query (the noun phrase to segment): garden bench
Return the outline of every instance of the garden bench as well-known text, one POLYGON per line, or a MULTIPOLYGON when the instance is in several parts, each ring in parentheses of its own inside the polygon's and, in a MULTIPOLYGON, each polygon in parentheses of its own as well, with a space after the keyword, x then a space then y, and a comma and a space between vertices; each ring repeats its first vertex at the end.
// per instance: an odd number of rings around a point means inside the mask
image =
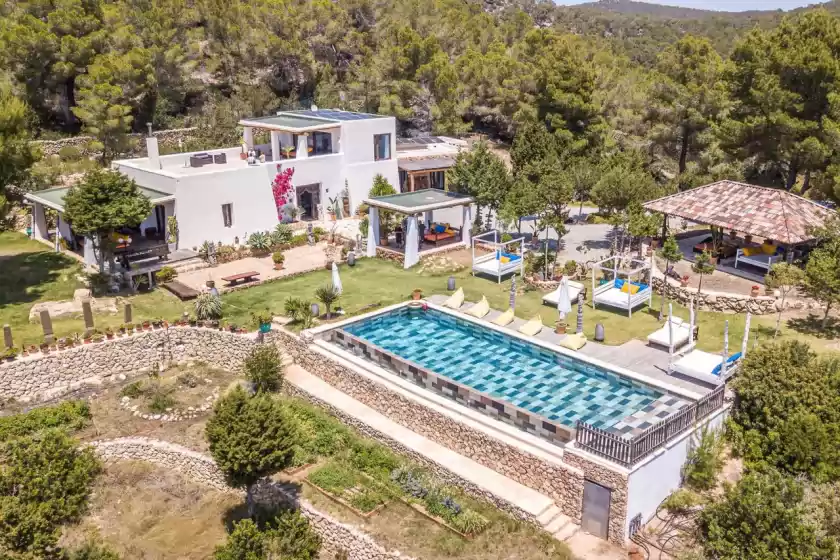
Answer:
POLYGON ((259 272, 253 271, 249 271, 229 276, 221 277, 222 281, 227 282, 231 286, 235 285, 239 282, 245 283, 253 281, 258 279, 259 272))

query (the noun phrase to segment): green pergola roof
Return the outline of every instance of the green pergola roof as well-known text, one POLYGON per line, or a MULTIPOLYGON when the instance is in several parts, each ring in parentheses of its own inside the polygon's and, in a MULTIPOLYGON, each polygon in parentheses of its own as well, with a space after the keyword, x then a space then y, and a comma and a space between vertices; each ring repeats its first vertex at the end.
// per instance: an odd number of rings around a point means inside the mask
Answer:
POLYGON ((473 203, 474 199, 470 196, 436 189, 424 189, 418 191, 372 198, 362 201, 370 206, 391 210, 404 214, 414 214, 431 210, 468 205, 473 203))
POLYGON ((285 113, 283 114, 263 117, 242 119, 239 125, 258 127, 288 131, 305 130, 309 130, 317 128, 331 128, 337 126, 340 121, 324 118, 315 118, 307 116, 296 115, 285 113))
MULTIPOLYGON (((64 198, 71 187, 58 187, 26 194, 25 197, 28 201, 40 203, 48 207, 56 210, 60 212, 64 212, 64 198)), ((173 195, 145 187, 138 187, 139 192, 150 199, 153 204, 163 202, 173 197, 173 195)))

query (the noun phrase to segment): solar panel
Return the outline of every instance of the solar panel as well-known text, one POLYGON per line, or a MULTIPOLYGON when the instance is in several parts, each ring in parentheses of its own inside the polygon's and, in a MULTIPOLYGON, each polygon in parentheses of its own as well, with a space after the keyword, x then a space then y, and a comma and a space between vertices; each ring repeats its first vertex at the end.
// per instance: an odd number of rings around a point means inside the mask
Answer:
POLYGON ((320 109, 316 111, 308 110, 303 110, 287 111, 304 116, 326 118, 341 121, 349 121, 381 118, 381 115, 370 114, 331 109, 320 109))
POLYGON ((442 138, 434 136, 422 136, 418 137, 401 138, 397 139, 397 147, 417 146, 418 147, 441 143, 446 143, 442 138))

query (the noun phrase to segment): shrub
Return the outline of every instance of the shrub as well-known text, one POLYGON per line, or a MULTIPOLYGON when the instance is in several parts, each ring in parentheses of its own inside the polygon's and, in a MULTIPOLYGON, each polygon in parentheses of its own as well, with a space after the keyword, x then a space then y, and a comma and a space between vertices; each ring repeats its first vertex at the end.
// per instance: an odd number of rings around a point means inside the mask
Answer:
POLYGON ((310 302, 294 297, 288 297, 284 304, 284 313, 296 323, 298 323, 305 329, 311 327, 313 318, 311 310, 311 306, 310 302))
POLYGON ((120 556, 106 546, 93 542, 89 542, 77 549, 70 552, 66 559, 69 560, 120 560, 120 556))
POLYGON ((132 399, 140 397, 143 393, 142 382, 140 381, 136 381, 122 388, 118 394, 118 396, 122 397, 126 396, 132 399))
POLYGON ((156 281, 160 284, 170 282, 176 278, 178 273, 173 267, 167 265, 161 268, 155 275, 156 281))
POLYGON ((175 398, 171 395, 171 392, 163 391, 156 391, 151 394, 148 406, 149 411, 155 413, 163 413, 174 407, 178 404, 175 398))
POLYGON ((707 506, 699 516, 700 533, 703 537, 703 547, 707 557, 723 560, 759 560, 829 558, 833 556, 826 549, 832 545, 830 540, 819 537, 816 529, 806 517, 803 502, 804 493, 801 483, 772 469, 765 472, 755 471, 746 474, 736 486, 726 488, 723 498, 707 506))
POLYGON ((685 514, 697 506, 702 504, 703 501, 701 496, 690 490, 682 488, 677 490, 668 496, 662 504, 663 508, 678 514, 685 514))
POLYGON ((270 549, 277 557, 290 560, 316 560, 321 546, 321 538, 312 528, 307 518, 296 510, 283 510, 277 516, 274 521, 270 523, 271 529, 269 533, 272 539, 270 549))
POLYGON ((385 478, 400 465, 400 460, 395 454, 381 445, 373 442, 363 441, 357 441, 352 447, 352 453, 350 459, 353 466, 366 473, 374 477, 385 478))
POLYGON ((248 237, 247 243, 252 252, 256 254, 264 254, 270 252, 272 245, 272 241, 268 233, 262 232, 255 232, 248 237))
POLYGON ((58 155, 62 162, 73 162, 77 161, 82 158, 82 153, 77 147, 68 145, 63 147, 58 151, 58 155))
POLYGON ((331 307, 340 299, 340 293, 331 283, 320 287, 316 290, 315 295, 316 299, 320 302, 323 303, 326 309, 326 314, 327 318, 331 317, 331 307))
POLYGON ((368 235, 369 231, 369 216, 365 215, 359 222, 359 231, 362 238, 366 239, 368 235))
POLYGON ((317 457, 330 457, 347 449, 357 438, 347 427, 330 415, 308 404, 295 400, 289 400, 286 407, 297 422, 298 444, 300 451, 296 450, 297 457, 305 462, 297 464, 304 464, 317 457))
POLYGON ((94 296, 109 293, 111 280, 109 275, 97 272, 89 273, 85 276, 86 283, 94 296))
POLYGON ((285 256, 282 252, 278 251, 275 251, 272 255, 272 260, 274 264, 278 264, 281 265, 283 264, 285 260, 285 256))
POLYGON ((367 513, 377 508, 380 504, 384 503, 383 497, 375 491, 369 488, 364 488, 361 491, 354 493, 350 500, 350 504, 355 508, 364 513, 367 513))
POLYGON ((356 485, 357 481, 355 473, 346 466, 334 461, 332 461, 312 472, 306 477, 315 485, 329 492, 340 495, 346 490, 352 488, 356 485))
POLYGON ((220 296, 209 293, 202 293, 196 298, 195 305, 196 316, 200 320, 217 320, 221 318, 222 314, 222 302, 220 296))
POLYGON ((572 276, 576 274, 577 270, 577 264, 575 260, 569 260, 564 263, 563 269, 566 276, 572 276))
POLYGON ((763 346, 749 355, 745 360, 738 378, 733 382, 736 398, 729 427, 734 449, 753 465, 768 464, 792 474, 803 474, 818 482, 837 480, 840 476, 840 361, 832 357, 819 357, 806 344, 795 340, 763 346))
POLYGON ((410 496, 417 499, 423 499, 429 492, 425 480, 413 470, 408 468, 403 467, 393 470, 390 476, 391 480, 397 484, 404 492, 410 496))
POLYGON ((723 454, 723 439, 720 433, 704 428, 699 435, 698 440, 689 450, 686 463, 683 467, 682 472, 684 483, 689 487, 699 491, 713 489, 716 485, 718 476, 724 465, 723 454))
POLYGON ((193 373, 188 371, 178 376, 177 380, 180 385, 190 388, 194 388, 198 386, 200 382, 198 376, 193 373))
POLYGON ((511 241, 513 238, 511 234, 506 232, 501 235, 500 240, 501 243, 505 243, 511 241))
POLYGON ((35 408, 25 413, 8 416, 0 417, 0 442, 34 434, 52 428, 60 428, 70 432, 79 430, 87 425, 91 417, 90 409, 87 403, 83 401, 68 401, 57 405, 35 408))
POLYGON ((481 532, 489 525, 489 521, 475 511, 467 509, 451 519, 451 522, 454 528, 462 533, 469 535, 475 535, 481 532))
POLYGON ((294 233, 291 227, 287 224, 281 223, 276 226, 271 235, 271 240, 274 245, 282 245, 290 242, 294 233))
POLYGON ((278 390, 282 382, 282 363, 280 354, 276 346, 272 344, 260 344, 252 349, 244 361, 244 368, 247 379, 254 385, 254 389, 258 392, 273 392, 278 390))

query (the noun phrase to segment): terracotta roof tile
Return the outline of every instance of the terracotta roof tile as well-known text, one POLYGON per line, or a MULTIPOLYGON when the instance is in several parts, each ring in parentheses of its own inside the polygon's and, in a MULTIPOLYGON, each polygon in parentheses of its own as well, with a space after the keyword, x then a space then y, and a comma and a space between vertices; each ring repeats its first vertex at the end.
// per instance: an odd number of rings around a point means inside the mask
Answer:
POLYGON ((650 210, 681 217, 688 220, 775 240, 783 244, 795 244, 814 239, 808 232, 810 227, 822 225, 834 212, 816 203, 786 191, 725 180, 647 202, 643 206, 650 210))

